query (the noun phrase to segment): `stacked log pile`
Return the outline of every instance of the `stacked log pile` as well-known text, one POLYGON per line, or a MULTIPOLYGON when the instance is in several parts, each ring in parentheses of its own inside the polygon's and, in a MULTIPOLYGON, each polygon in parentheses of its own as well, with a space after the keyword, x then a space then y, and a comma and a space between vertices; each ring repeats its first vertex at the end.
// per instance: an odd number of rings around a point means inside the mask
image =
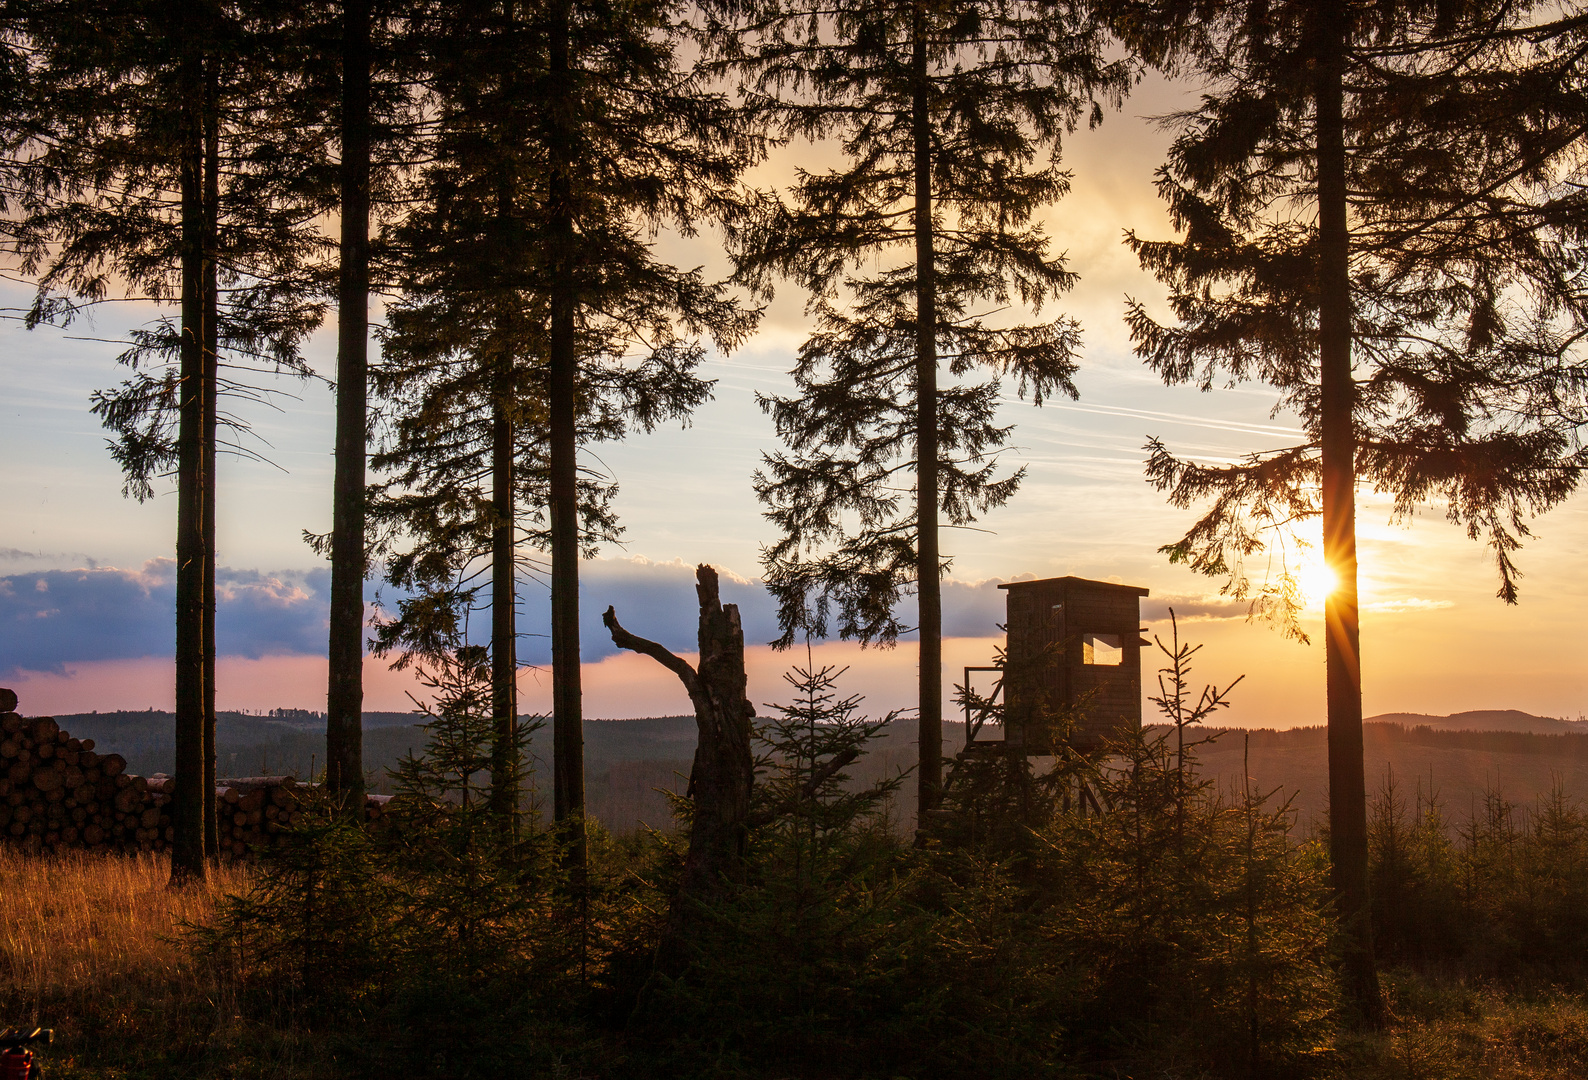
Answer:
MULTIPOLYGON (((125 760, 119 754, 98 752, 92 739, 76 740, 50 717, 26 718, 17 713, 15 693, 0 689, 0 809, 0 840, 34 852, 81 849, 94 850, 159 851, 168 849, 174 836, 171 809, 174 779, 161 773, 147 778, 127 773, 125 760)), ((277 842, 288 827, 302 816, 300 806, 313 787, 288 775, 218 780, 215 794, 220 855, 240 859, 277 842)), ((376 823, 383 818, 389 796, 368 796, 365 819, 376 823)))
POLYGON ((24 718, 12 710, 0 715, 0 761, 5 772, 0 778, 0 834, 32 850, 79 847, 125 846, 153 850, 169 843, 170 820, 163 808, 152 804, 146 780, 126 773, 126 761, 117 754, 98 754, 92 740, 75 740, 49 717, 24 718))

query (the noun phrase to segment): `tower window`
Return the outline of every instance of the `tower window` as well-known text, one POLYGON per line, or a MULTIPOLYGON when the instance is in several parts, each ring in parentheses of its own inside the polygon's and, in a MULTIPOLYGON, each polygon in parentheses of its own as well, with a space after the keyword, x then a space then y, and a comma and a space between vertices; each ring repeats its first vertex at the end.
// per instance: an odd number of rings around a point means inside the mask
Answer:
POLYGON ((1089 633, 1083 634, 1083 661, 1084 665, 1105 666, 1121 666, 1123 654, 1121 634, 1089 633))

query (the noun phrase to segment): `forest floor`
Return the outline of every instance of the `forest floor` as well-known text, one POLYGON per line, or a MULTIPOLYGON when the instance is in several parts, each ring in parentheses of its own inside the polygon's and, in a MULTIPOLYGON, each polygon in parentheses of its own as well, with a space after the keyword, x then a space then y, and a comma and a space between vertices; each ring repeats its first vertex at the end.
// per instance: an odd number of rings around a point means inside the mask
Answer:
MULTIPOLYGON (((53 1026, 56 1040, 42 1056, 51 1079, 286 1078, 305 1080, 358 1075, 345 1064, 351 1032, 326 1035, 287 1001, 270 1016, 244 1006, 228 976, 189 944, 187 928, 208 921, 225 895, 246 889, 253 877, 246 866, 221 866, 202 887, 168 888, 169 861, 155 857, 29 857, 0 847, 0 1024, 53 1026)), ((1457 972, 1436 979, 1394 970, 1384 977, 1392 1021, 1384 1032, 1366 1037, 1344 1035, 1319 1058, 1328 1062, 1320 1076, 1372 1080, 1552 1080, 1588 1076, 1588 1000, 1554 987, 1522 992, 1465 983, 1457 972)), ((601 1076, 600 1050, 549 1070, 546 1076, 601 1076)), ((1138 1078, 1183 1076, 1170 1061, 1100 1075, 1138 1078)), ((439 1055, 426 1075, 450 1075, 439 1055)))
POLYGON ((169 858, 150 854, 35 857, 4 847, 0 849, 0 1026, 54 1028, 56 1041, 40 1055, 50 1079, 89 1077, 303 1077, 335 1075, 310 1063, 318 1055, 293 1024, 267 1025, 243 1017, 226 978, 186 943, 187 927, 209 922, 223 896, 247 890, 253 876, 244 864, 215 867, 206 883, 182 889, 169 888, 169 858))

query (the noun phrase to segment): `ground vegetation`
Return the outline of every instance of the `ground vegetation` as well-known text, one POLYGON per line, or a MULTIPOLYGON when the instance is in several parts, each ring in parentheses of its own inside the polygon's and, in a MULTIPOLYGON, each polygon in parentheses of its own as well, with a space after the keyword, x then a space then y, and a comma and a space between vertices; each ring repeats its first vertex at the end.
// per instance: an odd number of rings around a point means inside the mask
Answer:
MULTIPOLYGON (((4 857, 6 1008, 61 1031, 49 1065, 56 1076, 377 1076, 415 1070, 447 1076, 538 1075, 723 1077, 1107 1076, 1165 1069, 1201 1077, 1570 1076, 1588 1060, 1588 1015, 1581 1006, 1586 814, 1562 794, 1525 811, 1496 796, 1471 816, 1448 814, 1429 795, 1387 785, 1372 801, 1371 870, 1386 1009, 1384 1029, 1363 1035, 1348 1022, 1324 837, 1300 832, 1286 803, 1252 785, 1221 796, 1195 767, 1200 741, 1163 729, 1116 743, 1107 757, 1061 770, 1061 782, 1023 787, 1029 812, 1020 830, 942 831, 927 845, 908 844, 889 823, 887 795, 905 776, 859 785, 847 779, 878 730, 830 667, 791 671, 792 700, 756 724, 756 781, 737 870, 693 896, 693 915, 665 968, 659 962, 688 870, 684 831, 616 840, 592 822, 589 863, 576 878, 556 830, 530 822, 506 838, 489 810, 493 732, 488 651, 467 645, 431 674, 437 693, 424 747, 395 770, 398 792, 377 827, 358 828, 326 796, 259 863, 222 870, 203 890, 166 889, 167 866, 154 858, 4 857), (1105 809, 1062 796, 1083 780, 1105 809)), ((686 832, 695 799, 678 801, 686 832)))
POLYGON ((1161 320, 1133 301, 1127 320, 1140 357, 1169 384, 1267 383, 1304 429, 1304 440, 1224 465, 1179 458, 1157 439, 1150 441, 1147 476, 1177 507, 1208 506, 1185 536, 1163 548, 1297 635, 1296 524, 1321 520, 1323 558, 1334 580, 1325 602, 1332 866, 1340 916, 1356 929, 1354 1000, 1368 1023, 1378 1014, 1368 894, 1356 512, 1359 486, 1390 494, 1399 521, 1431 501, 1493 551, 1503 600, 1516 601, 1514 552, 1527 534, 1527 518, 1563 501, 1579 483, 1575 425, 1533 405, 1537 386, 1573 383, 1571 355, 1580 324, 1573 218, 1564 212, 1552 228, 1537 217, 1536 205, 1573 188, 1576 111, 1561 94, 1565 75, 1521 46, 1532 4, 1195 3, 1118 4, 1117 24, 1144 56, 1206 82, 1199 104, 1170 120, 1178 135, 1158 179, 1180 239, 1128 238, 1142 264, 1169 287, 1172 319, 1161 320), (1282 569, 1254 582, 1246 567, 1276 564, 1282 569))

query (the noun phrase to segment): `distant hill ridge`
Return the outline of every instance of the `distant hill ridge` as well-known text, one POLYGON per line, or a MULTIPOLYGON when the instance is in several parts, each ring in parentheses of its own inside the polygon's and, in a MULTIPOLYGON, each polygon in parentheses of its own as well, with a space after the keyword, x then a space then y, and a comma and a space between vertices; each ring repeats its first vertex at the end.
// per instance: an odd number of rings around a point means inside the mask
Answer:
MULTIPOLYGON (((621 831, 630 831, 641 822, 663 827, 671 822, 671 811, 662 790, 683 791, 695 749, 696 727, 692 715, 628 720, 586 720, 585 727, 587 790, 592 814, 621 831)), ((324 716, 315 712, 278 710, 276 715, 222 711, 217 712, 217 771, 222 775, 291 774, 304 779, 324 766, 324 716)), ((152 709, 107 711, 56 715, 59 724, 78 738, 93 738, 101 751, 121 753, 132 771, 145 775, 174 769, 174 714, 152 709)), ((374 791, 390 793, 389 771, 404 757, 424 748, 426 715, 416 712, 367 712, 363 714, 363 758, 374 791)), ((551 770, 542 748, 550 742, 550 725, 541 726, 530 739, 536 775, 530 787, 549 786, 551 770)), ((525 715, 525 723, 540 719, 525 715)))
POLYGON ((1443 716, 1398 712, 1381 714, 1365 718, 1364 723, 1398 723, 1410 728, 1424 726, 1439 730, 1488 731, 1509 731, 1548 734, 1588 733, 1588 721, 1538 716, 1517 710, 1473 710, 1443 716))
MULTIPOLYGON (((1464 810, 1495 788, 1524 805, 1559 782, 1576 797, 1588 797, 1588 723, 1532 715, 1518 710, 1475 710, 1446 716, 1389 712, 1368 718, 1364 732, 1368 789, 1375 792, 1392 775, 1411 787, 1436 788, 1452 808, 1464 810)), ((587 779, 591 813, 621 833, 641 822, 662 827, 671 820, 663 790, 683 791, 696 739, 694 717, 672 716, 624 720, 588 720, 584 726, 587 779)), ((1303 824, 1326 817, 1327 777, 1326 729, 1311 727, 1288 729, 1230 729, 1199 752, 1203 773, 1227 789, 1239 783, 1247 768, 1267 789, 1276 786, 1296 795, 1303 824)), ((277 717, 225 712, 218 715, 218 769, 235 775, 289 772, 302 777, 324 761, 323 718, 313 715, 277 717)), ((127 758, 131 770, 145 774, 171 771, 174 716, 164 711, 118 711, 58 716, 63 727, 127 758)), ((422 713, 365 713, 364 758, 377 790, 390 790, 385 771, 424 745, 422 713)), ((891 724, 850 772, 856 782, 867 782, 910 769, 916 761, 914 724, 891 724)), ((956 754, 964 743, 963 725, 945 722, 945 753, 956 754)), ((537 759, 534 788, 550 785, 550 765, 537 759)), ((545 726, 532 738, 532 753, 551 737, 545 726)), ((908 817, 908 798, 896 808, 901 821, 908 817)))
MULTIPOLYGON (((1392 787, 1408 807, 1435 793, 1454 827, 1496 795, 1526 810, 1558 787, 1570 800, 1588 800, 1588 724, 1536 716, 1516 710, 1467 711, 1446 717, 1394 712, 1368 718, 1364 725, 1364 772, 1370 798, 1377 798, 1392 787)), ((1240 790, 1243 777, 1250 774, 1263 790, 1277 789, 1294 798, 1303 831, 1327 819, 1328 773, 1326 728, 1318 726, 1283 730, 1226 728, 1206 731, 1217 738, 1198 748, 1199 770, 1226 792, 1240 790)))

